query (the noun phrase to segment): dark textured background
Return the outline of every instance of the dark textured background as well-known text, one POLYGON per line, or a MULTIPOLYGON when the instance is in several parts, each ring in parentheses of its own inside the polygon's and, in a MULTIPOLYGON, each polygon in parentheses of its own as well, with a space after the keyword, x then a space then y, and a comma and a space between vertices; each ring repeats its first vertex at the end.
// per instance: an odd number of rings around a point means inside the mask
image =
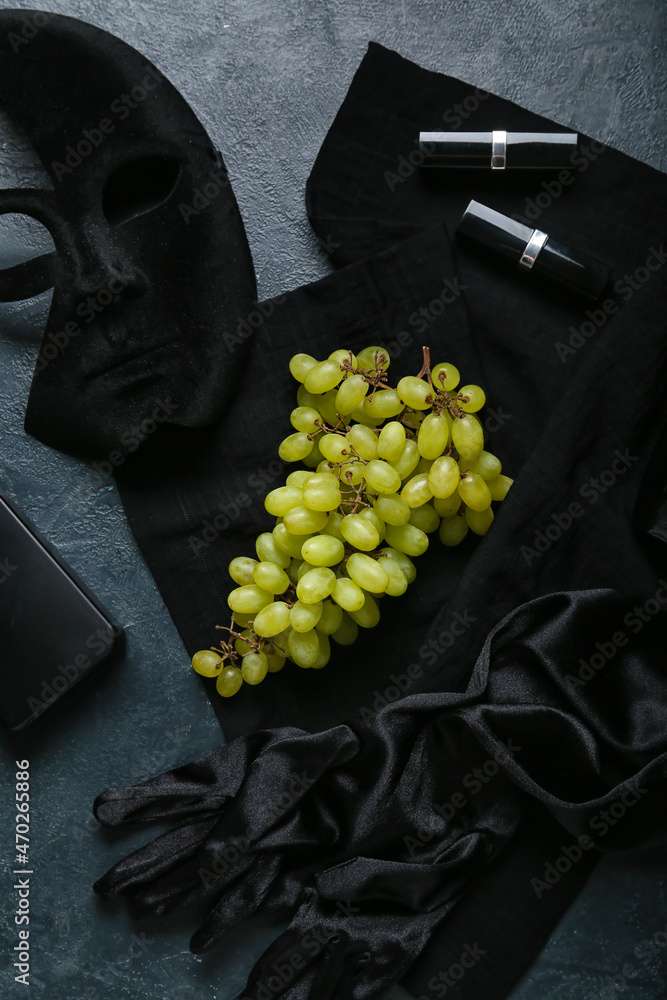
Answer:
MULTIPOLYGON (((509 98, 661 168, 667 169, 665 0, 502 0, 279 0, 134 0, 112 3, 62 0, 47 9, 83 18, 120 36, 143 52, 179 87, 223 152, 247 228, 262 298, 322 276, 329 266, 308 225, 303 200, 306 179, 320 145, 370 39, 384 43, 426 67, 442 71, 509 98)), ((273 937, 273 929, 259 925, 232 932, 218 952, 197 960, 187 951, 188 921, 177 919, 158 924, 133 924, 123 911, 104 906, 89 890, 95 878, 145 836, 119 839, 100 833, 89 809, 96 794, 108 785, 133 782, 204 753, 220 742, 219 727, 129 531, 117 493, 84 464, 52 452, 23 434, 22 419, 50 295, 0 309, 0 490, 15 498, 127 629, 127 655, 121 664, 90 678, 22 737, 2 734, 6 781, 0 804, 1 915, 0 997, 19 996, 25 988, 13 982, 11 950, 16 941, 13 919, 13 760, 29 756, 32 774, 32 991, 55 1000, 189 1000, 230 1000, 240 992, 252 959, 273 937), (132 935, 144 933, 143 948, 132 935)), ((667 871, 659 856, 605 860, 513 996, 515 1000, 590 1000, 598 997, 655 1000, 666 995, 667 871), (659 934, 652 959, 642 943, 659 934), (620 975, 627 961, 636 969, 626 984, 620 975)), ((4 118, 0 118, 0 187, 41 182, 30 155, 4 118)), ((0 218, 0 267, 16 262, 51 242, 40 227, 0 218)))

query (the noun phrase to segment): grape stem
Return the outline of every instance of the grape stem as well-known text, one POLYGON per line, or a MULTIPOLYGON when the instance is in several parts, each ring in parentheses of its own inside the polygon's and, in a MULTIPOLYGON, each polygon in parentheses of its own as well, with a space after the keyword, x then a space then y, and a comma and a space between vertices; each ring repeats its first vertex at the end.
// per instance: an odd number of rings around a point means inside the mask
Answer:
POLYGON ((423 346, 423 361, 422 366, 416 377, 421 379, 424 374, 428 374, 428 382, 432 385, 430 377, 431 366, 430 361, 430 348, 427 346, 423 346))

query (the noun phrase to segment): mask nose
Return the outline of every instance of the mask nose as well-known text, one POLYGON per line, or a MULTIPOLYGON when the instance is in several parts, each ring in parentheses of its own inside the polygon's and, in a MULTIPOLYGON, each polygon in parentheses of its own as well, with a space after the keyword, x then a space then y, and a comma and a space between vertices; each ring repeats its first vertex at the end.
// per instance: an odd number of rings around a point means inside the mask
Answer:
POLYGON ((75 279, 72 291, 74 297, 81 301, 86 301, 90 308, 103 308, 119 304, 126 300, 141 298, 148 289, 148 281, 143 271, 124 255, 120 255, 115 249, 102 241, 96 242, 88 236, 75 263, 75 279))

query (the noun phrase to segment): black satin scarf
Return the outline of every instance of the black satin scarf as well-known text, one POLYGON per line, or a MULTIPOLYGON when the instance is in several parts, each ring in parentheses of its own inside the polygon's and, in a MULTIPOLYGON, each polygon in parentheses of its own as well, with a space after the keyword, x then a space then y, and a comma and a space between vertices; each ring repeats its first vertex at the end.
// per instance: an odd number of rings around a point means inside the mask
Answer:
MULTIPOLYGON (((119 472, 119 485, 129 520, 190 654, 215 640, 214 624, 225 624, 229 558, 252 551, 255 534, 270 524, 261 504, 266 491, 280 484, 289 469, 277 469, 277 444, 286 433, 296 387, 286 368, 295 350, 323 357, 336 348, 384 342, 398 354, 389 372, 398 376, 419 370, 422 343, 430 343, 434 358, 456 362, 466 381, 483 384, 495 419, 487 438, 515 483, 488 536, 446 552, 436 541, 418 563, 418 578, 403 598, 384 600, 382 625, 336 655, 322 672, 286 670, 227 702, 211 696, 228 738, 261 727, 289 724, 316 731, 418 691, 462 691, 492 626, 524 602, 557 591, 610 587, 627 599, 627 615, 662 594, 663 567, 644 548, 644 524, 635 523, 638 495, 650 461, 664 400, 667 353, 663 324, 667 295, 664 267, 628 293, 625 277, 642 268, 667 231, 665 176, 611 149, 599 153, 543 211, 535 225, 608 263, 612 273, 611 297, 619 307, 571 352, 557 348, 595 320, 589 304, 459 247, 452 233, 471 196, 511 215, 542 191, 540 175, 423 176, 417 169, 391 191, 384 175, 413 150, 418 130, 441 127, 443 112, 472 92, 468 85, 423 70, 373 45, 333 126, 308 184, 308 206, 314 226, 342 271, 266 304, 233 401, 219 425, 203 433, 169 430, 119 472), (438 304, 453 287, 457 292, 442 311, 438 304)), ((559 854, 564 829, 543 813, 537 822, 522 825, 501 858, 460 902, 408 982, 412 991, 429 994, 428 982, 465 940, 485 930, 490 955, 472 969, 451 996, 500 998, 511 988, 580 886, 592 861, 587 856, 541 900, 525 891, 525 875, 559 854), (490 913, 512 931, 488 934, 490 913)), ((552 129, 554 124, 490 95, 465 124, 471 128, 552 129)), ((535 758, 535 782, 543 790, 563 778, 563 760, 553 752, 559 721, 550 716, 552 739, 535 758)), ((652 721, 641 699, 616 758, 627 762, 643 746, 652 721)), ((571 628, 573 674, 595 655, 571 628)), ((588 763, 591 747, 577 740, 568 749, 569 769, 588 763)), ((541 712, 530 711, 517 722, 534 735, 545 724, 541 712)), ((600 643, 613 642, 614 632, 631 629, 624 619, 601 631, 600 643)), ((622 697, 635 699, 631 671, 622 697)), ((573 712, 586 710, 574 688, 573 712)), ((604 673, 592 683, 609 684, 604 673)))

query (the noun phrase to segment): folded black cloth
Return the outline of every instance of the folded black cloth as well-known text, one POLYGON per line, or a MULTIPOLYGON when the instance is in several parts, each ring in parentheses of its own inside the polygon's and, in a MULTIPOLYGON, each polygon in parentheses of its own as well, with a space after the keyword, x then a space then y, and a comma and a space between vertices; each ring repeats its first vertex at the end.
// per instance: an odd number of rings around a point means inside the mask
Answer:
POLYGON ((573 837, 550 870, 547 858, 529 881, 538 900, 587 853, 664 842, 667 832, 664 798, 667 775, 667 683, 652 654, 667 638, 667 616, 663 611, 624 638, 605 643, 609 624, 627 617, 627 600, 607 589, 549 595, 523 605, 491 631, 464 693, 416 694, 382 710, 371 725, 340 725, 316 736, 290 727, 250 734, 197 761, 132 787, 106 791, 95 801, 96 816, 106 825, 176 819, 180 824, 119 863, 95 885, 101 896, 128 896, 136 912, 165 913, 199 897, 211 907, 190 945, 196 952, 209 948, 231 925, 257 911, 292 914, 290 929, 271 946, 252 972, 244 996, 258 997, 268 990, 291 997, 377 999, 404 974, 468 886, 503 850, 536 799, 551 812, 573 837), (584 672, 572 650, 599 648, 601 661, 584 672), (272 988, 276 967, 291 970, 289 979, 272 988))

